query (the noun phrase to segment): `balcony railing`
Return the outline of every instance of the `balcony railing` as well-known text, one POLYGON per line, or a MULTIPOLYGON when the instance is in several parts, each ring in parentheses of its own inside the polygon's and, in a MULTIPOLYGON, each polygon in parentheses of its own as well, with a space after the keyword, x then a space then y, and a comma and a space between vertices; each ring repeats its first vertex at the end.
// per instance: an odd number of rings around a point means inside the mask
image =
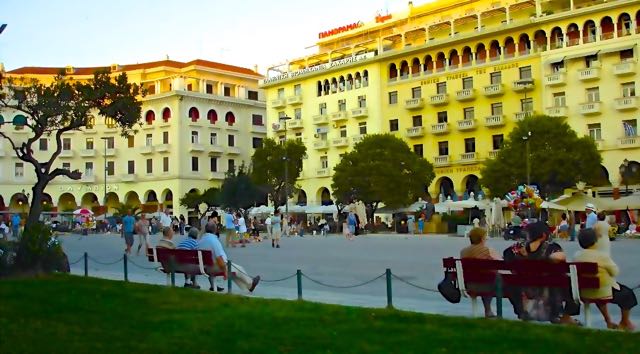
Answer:
POLYGON ((467 131, 476 129, 476 120, 474 119, 465 119, 461 120, 458 120, 457 122, 458 128, 458 130, 463 131, 467 131))
POLYGON ((566 73, 562 72, 557 72, 552 74, 545 76, 545 84, 549 86, 553 86, 562 85, 566 84, 566 73))
POLYGON ((287 128, 292 129, 299 129, 303 128, 303 121, 300 119, 292 119, 288 121, 287 122, 287 128))
POLYGON ((74 151, 72 150, 62 150, 59 155, 59 157, 64 158, 72 158, 74 155, 74 151))
POLYGON ((629 136, 621 138, 620 137, 618 144, 620 148, 631 148, 640 147, 640 137, 636 136, 629 136))
POLYGON ((364 134, 359 134, 361 135, 356 135, 352 137, 352 140, 353 144, 359 143, 359 142, 363 140, 366 135, 364 134))
POLYGON ((140 153, 144 155, 148 154, 152 154, 154 151, 154 147, 152 146, 141 146, 139 149, 140 153))
POLYGON ((337 111, 339 112, 335 112, 331 113, 330 117, 331 121, 335 121, 333 122, 345 120, 349 117, 347 117, 347 112, 345 111, 337 111))
POLYGON ((349 146, 349 139, 346 137, 342 137, 340 138, 336 138, 332 140, 331 145, 334 147, 345 147, 349 146))
POLYGON ((328 177, 330 174, 330 170, 327 168, 316 169, 316 176, 319 177, 328 177))
POLYGON ((448 123, 444 122, 446 123, 442 123, 432 124, 431 129, 432 134, 444 134, 448 133, 448 123))
POLYGON ((287 104, 292 105, 298 105, 302 104, 302 95, 295 95, 287 98, 287 104))
POLYGON ((225 176, 226 175, 222 172, 210 172, 208 178, 210 180, 224 180, 225 176))
POLYGON ((456 100, 461 101, 466 101, 475 99, 475 90, 473 89, 464 89, 456 92, 456 100))
POLYGON ((578 75, 579 79, 583 81, 599 79, 600 77, 600 68, 596 67, 590 67, 592 68, 588 68, 582 69, 578 71, 578 75))
POLYGON ((636 62, 632 60, 628 60, 614 65, 613 69, 614 75, 620 75, 618 76, 635 74, 636 72, 636 62))
POLYGON ((500 151, 501 150, 492 150, 494 151, 489 151, 489 155, 488 153, 489 158, 496 158, 498 155, 500 151))
POLYGON ((533 89, 535 85, 533 79, 519 79, 521 80, 516 80, 512 82, 512 90, 518 92, 528 91, 533 89))
POLYGON ((559 117, 562 116, 567 116, 567 114, 568 110, 566 106, 555 106, 553 107, 547 107, 546 110, 546 114, 549 116, 559 117))
POLYGON ((585 102, 587 103, 583 103, 579 104, 579 112, 584 115, 588 115, 597 114, 601 113, 601 103, 599 102, 585 102))
POLYGON ((516 112, 515 115, 515 120, 520 121, 526 118, 527 118, 531 117, 535 115, 535 112, 533 111, 524 111, 522 112, 516 112))
POLYGON ((434 165, 437 166, 445 166, 450 164, 450 157, 449 155, 445 155, 443 156, 435 156, 434 159, 434 165))
POLYGON ((200 152, 204 151, 204 147, 202 144, 196 143, 191 143, 189 146, 189 151, 192 152, 200 152))
POLYGON ((485 126, 490 127, 496 127, 505 125, 505 120, 503 115, 493 115, 485 117, 485 126))
POLYGON ((504 94, 503 84, 492 84, 483 87, 483 91, 485 96, 495 96, 504 94))
POLYGON ((406 130, 406 136, 410 138, 419 137, 423 136, 424 134, 424 127, 420 126, 416 126, 418 127, 414 127, 408 128, 406 130))
POLYGON ((104 151, 104 155, 108 157, 111 156, 115 156, 117 152, 118 151, 114 148, 108 148, 104 151))
POLYGON ((352 118, 364 118, 368 116, 368 109, 363 107, 359 107, 361 108, 355 108, 351 110, 351 114, 352 118))
POLYGON ((460 155, 460 162, 463 163, 475 163, 477 160, 477 153, 475 152, 470 152, 468 153, 464 153, 460 155))
POLYGON ((120 177, 121 181, 124 182, 133 182, 137 180, 137 176, 134 172, 134 174, 122 174, 120 177))
POLYGON ((407 99, 405 102, 405 108, 410 110, 415 109, 419 109, 424 107, 424 99, 422 98, 414 98, 410 99, 407 99))
POLYGON ((84 149, 80 150, 80 156, 85 157, 92 157, 96 156, 96 150, 94 149, 84 149))
POLYGON ((328 140, 315 140, 313 144, 314 149, 320 150, 325 149, 326 149, 329 147, 328 140))
POLYGON ((210 155, 214 155, 221 154, 225 152, 225 147, 217 144, 212 144, 208 146, 208 150, 210 155))
POLYGON ((618 110, 628 110, 637 109, 638 107, 638 97, 636 96, 632 96, 630 97, 624 97, 615 99, 614 103, 614 107, 618 110))
POLYGON ((169 144, 161 144, 155 146, 155 150, 160 153, 163 153, 170 152, 171 148, 171 145, 169 144))
POLYGON ((281 98, 270 101, 273 108, 281 108, 286 106, 286 99, 282 98, 281 98))
POLYGON ((312 117, 313 123, 317 125, 325 124, 329 123, 329 120, 327 115, 325 114, 320 114, 312 117))
POLYGON ((448 104, 449 100, 449 98, 448 94, 438 94, 430 96, 430 104, 433 105, 441 105, 448 104))

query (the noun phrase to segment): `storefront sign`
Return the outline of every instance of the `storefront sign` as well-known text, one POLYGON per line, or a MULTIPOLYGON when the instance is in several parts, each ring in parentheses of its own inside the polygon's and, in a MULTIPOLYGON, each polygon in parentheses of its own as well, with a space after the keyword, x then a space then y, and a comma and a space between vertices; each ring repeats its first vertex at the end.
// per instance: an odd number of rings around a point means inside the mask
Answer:
POLYGON ((267 84, 296 77, 302 75, 313 72, 321 71, 337 67, 346 65, 365 60, 371 58, 375 56, 375 52, 370 52, 362 54, 345 58, 327 63, 321 64, 303 69, 295 71, 284 73, 280 75, 266 79, 262 80, 261 84, 267 84))
MULTIPOLYGON (((100 185, 89 185, 79 184, 81 185, 75 185, 71 186, 67 185, 65 186, 58 186, 59 192, 75 192, 73 191, 80 192, 104 192, 105 188, 104 184, 100 185)), ((116 193, 119 189, 119 186, 115 185, 107 185, 106 188, 107 192, 111 191, 116 193)))
POLYGON ((474 172, 479 172, 481 168, 480 165, 472 165, 468 166, 453 168, 436 168, 434 172, 438 175, 457 173, 474 172))
POLYGON ((320 32, 318 36, 320 40, 321 39, 342 33, 356 29, 361 27, 365 25, 360 21, 359 22, 353 23, 348 25, 342 26, 326 31, 320 32))
POLYGON ((386 15, 377 15, 375 18, 375 22, 378 23, 383 23, 386 21, 391 19, 392 17, 391 13, 386 15))

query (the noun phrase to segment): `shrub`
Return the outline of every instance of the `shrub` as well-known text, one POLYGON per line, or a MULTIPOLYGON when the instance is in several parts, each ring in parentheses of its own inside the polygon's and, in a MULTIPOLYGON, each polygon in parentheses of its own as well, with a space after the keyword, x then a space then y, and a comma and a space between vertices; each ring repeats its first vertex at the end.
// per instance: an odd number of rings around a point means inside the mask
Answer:
POLYGON ((26 228, 17 244, 15 266, 15 271, 20 272, 48 273, 56 271, 65 271, 68 266, 67 259, 59 242, 53 236, 51 229, 42 223, 39 222, 26 228))

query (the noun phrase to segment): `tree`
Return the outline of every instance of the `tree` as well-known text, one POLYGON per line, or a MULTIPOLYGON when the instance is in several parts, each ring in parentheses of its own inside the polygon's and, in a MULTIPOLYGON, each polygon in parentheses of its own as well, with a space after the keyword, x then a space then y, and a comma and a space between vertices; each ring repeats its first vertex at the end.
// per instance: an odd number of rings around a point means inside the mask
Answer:
POLYGON ((223 207, 235 209, 247 209, 259 203, 264 203, 266 196, 265 191, 257 186, 253 181, 250 175, 250 172, 246 170, 246 167, 242 164, 237 171, 231 170, 228 172, 222 184, 220 196, 220 203, 223 207))
POLYGON ((200 218, 206 214, 209 211, 213 210, 215 206, 219 205, 220 201, 220 190, 217 188, 209 188, 201 193, 197 192, 187 193, 179 200, 179 204, 189 209, 195 210, 198 214, 200 218), (203 204, 206 208, 200 208, 203 204))
POLYGON ((139 215, 143 212, 142 211, 141 207, 123 203, 119 202, 115 207, 116 211, 114 212, 114 216, 118 216, 123 217, 131 213, 131 215, 135 216, 139 215))
POLYGON ((593 140, 588 136, 578 137, 576 133, 566 122, 564 117, 537 116, 524 119, 518 123, 505 141, 496 158, 487 160, 481 172, 481 183, 490 190, 490 195, 499 197, 512 190, 518 185, 526 183, 527 179, 526 166, 527 162, 526 151, 526 143, 523 137, 527 137, 529 148, 530 182, 538 186, 542 197, 561 193, 563 189, 574 185, 579 181, 590 183, 597 181, 601 170, 600 166, 602 159, 593 140))
POLYGON ((387 207, 394 208, 405 206, 415 201, 425 193, 425 186, 429 185, 435 176, 431 163, 412 152, 407 144, 403 140, 389 134, 369 135, 356 145, 354 150, 344 155, 339 164, 335 166, 332 184, 333 194, 336 199, 345 205, 355 199, 360 200, 366 205, 370 221, 381 202, 387 207))
POLYGON ((276 208, 282 205, 292 196, 295 189, 295 182, 299 177, 302 170, 302 161, 306 154, 306 148, 303 143, 296 140, 288 140, 285 144, 281 144, 272 139, 265 139, 261 147, 257 148, 252 158, 252 166, 251 177, 256 184, 263 187, 276 208), (285 147, 287 152, 288 178, 288 196, 285 190, 285 147))
POLYGON ((19 140, 0 131, 0 136, 9 141, 11 147, 18 159, 33 166, 38 180, 33 187, 29 215, 26 222, 26 229, 38 222, 42 209, 42 200, 46 186, 57 177, 64 176, 74 180, 81 179, 81 173, 77 170, 71 171, 55 167, 55 162, 62 150, 62 134, 71 131, 79 131, 94 124, 94 113, 112 121, 114 125, 120 128, 123 137, 134 133, 134 127, 141 120, 141 103, 137 97, 142 93, 137 85, 129 83, 125 72, 113 79, 107 71, 95 72, 93 79, 85 82, 78 81, 59 75, 50 84, 44 84, 34 79, 20 78, 0 78, 0 110, 8 110, 20 113, 14 120, 14 124, 30 130, 31 134, 24 140, 19 140), (41 138, 54 136, 55 143, 53 151, 49 158, 42 161, 37 160, 33 153, 32 145, 41 138))

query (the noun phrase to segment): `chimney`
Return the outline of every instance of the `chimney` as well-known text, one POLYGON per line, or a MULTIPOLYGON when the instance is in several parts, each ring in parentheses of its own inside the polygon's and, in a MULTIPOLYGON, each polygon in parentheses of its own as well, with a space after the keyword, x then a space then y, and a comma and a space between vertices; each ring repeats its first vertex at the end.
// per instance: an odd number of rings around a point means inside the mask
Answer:
POLYGON ((258 66, 259 65, 255 64, 253 69, 254 71, 254 72, 258 73, 258 66))
POLYGON ((409 1, 408 4, 409 8, 412 9, 413 7, 413 1, 409 1))

